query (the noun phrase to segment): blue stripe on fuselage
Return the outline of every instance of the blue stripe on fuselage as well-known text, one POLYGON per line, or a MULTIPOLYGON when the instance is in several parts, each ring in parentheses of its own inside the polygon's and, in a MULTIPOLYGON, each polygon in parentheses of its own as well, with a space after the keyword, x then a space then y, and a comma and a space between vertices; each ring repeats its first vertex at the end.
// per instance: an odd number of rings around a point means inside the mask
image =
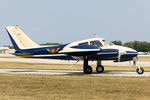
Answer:
POLYGON ((118 49, 103 49, 97 54, 100 55, 114 55, 118 54, 118 49))
POLYGON ((125 59, 129 58, 132 59, 132 58, 137 56, 137 54, 123 54, 125 55, 121 55, 121 59, 125 59))
POLYGON ((138 54, 136 51, 126 51, 126 53, 129 53, 138 54))
POLYGON ((6 30, 8 34, 13 45, 15 49, 16 50, 20 50, 20 49, 12 37, 8 31, 9 30, 6 30))
POLYGON ((27 49, 23 49, 21 50, 22 52, 23 53, 35 55, 39 55, 52 54, 58 54, 58 52, 59 51, 63 49, 66 45, 69 45, 67 44, 58 46, 47 47, 43 47, 35 48, 27 49), (59 49, 57 52, 53 53, 47 51, 49 50, 54 49, 56 49, 59 48, 59 49))
POLYGON ((103 49, 97 54, 99 60, 100 59, 113 59, 117 57, 118 55, 118 49, 103 49))
POLYGON ((105 53, 114 52, 114 53, 119 51, 117 50, 119 49, 103 49, 99 52, 101 53, 105 53))

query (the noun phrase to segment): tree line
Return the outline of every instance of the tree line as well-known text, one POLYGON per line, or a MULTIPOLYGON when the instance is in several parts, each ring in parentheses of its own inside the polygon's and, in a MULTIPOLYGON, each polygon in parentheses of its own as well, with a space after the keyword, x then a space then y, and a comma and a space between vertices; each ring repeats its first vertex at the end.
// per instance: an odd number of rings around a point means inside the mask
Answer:
POLYGON ((141 52, 150 52, 150 42, 142 41, 132 41, 124 43, 121 42, 123 41, 117 40, 119 41, 115 40, 115 41, 110 42, 116 45, 119 45, 129 47, 136 50, 136 51, 141 52))
POLYGON ((48 43, 39 44, 42 45, 63 45, 60 43, 52 43, 48 42, 48 43))

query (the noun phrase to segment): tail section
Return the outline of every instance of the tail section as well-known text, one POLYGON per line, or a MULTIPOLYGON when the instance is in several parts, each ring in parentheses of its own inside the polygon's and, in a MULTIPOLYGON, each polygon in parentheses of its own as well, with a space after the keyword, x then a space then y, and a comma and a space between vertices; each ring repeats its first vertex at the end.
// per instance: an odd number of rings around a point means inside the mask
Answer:
POLYGON ((37 47, 39 46, 35 43, 26 35, 17 27, 19 26, 9 26, 7 27, 6 28, 6 29, 10 38, 13 45, 16 51, 17 50, 33 47, 37 47))

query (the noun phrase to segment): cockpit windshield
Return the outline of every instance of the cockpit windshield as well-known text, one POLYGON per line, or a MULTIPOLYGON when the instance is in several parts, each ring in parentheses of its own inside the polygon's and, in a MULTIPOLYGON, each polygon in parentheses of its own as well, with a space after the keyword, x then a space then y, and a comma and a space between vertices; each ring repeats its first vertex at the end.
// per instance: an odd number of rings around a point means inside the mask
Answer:
POLYGON ((102 47, 103 45, 99 42, 101 41, 95 40, 97 41, 90 41, 90 45, 99 46, 97 47, 102 47))
POLYGON ((109 46, 109 44, 105 41, 107 40, 102 40, 104 44, 104 45, 109 46))
POLYGON ((99 40, 94 40, 92 41, 79 43, 78 45, 93 45, 99 47, 109 46, 109 44, 103 39, 99 40))

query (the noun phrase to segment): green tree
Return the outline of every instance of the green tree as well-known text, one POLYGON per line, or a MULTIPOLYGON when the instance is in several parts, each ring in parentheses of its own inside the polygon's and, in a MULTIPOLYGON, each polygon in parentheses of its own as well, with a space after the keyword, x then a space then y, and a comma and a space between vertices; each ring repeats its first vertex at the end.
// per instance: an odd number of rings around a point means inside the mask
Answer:
POLYGON ((132 42, 128 42, 124 43, 124 46, 132 48, 138 51, 139 52, 150 52, 150 43, 145 41, 130 41, 132 42))
POLYGON ((5 45, 2 47, 8 47, 10 49, 14 49, 14 47, 13 46, 5 45))
POLYGON ((121 41, 119 40, 120 41, 115 40, 115 41, 110 42, 116 45, 123 45, 121 41))

